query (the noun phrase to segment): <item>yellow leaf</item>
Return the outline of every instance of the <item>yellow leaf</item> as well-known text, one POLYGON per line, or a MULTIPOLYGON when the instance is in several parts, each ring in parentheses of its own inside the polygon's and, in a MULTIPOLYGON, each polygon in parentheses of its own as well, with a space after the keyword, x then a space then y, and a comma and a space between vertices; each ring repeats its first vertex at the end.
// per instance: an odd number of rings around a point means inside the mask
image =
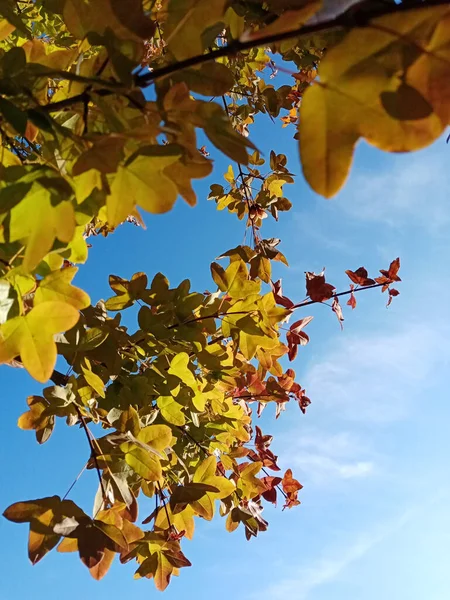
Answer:
POLYGON ((27 271, 32 271, 52 248, 55 238, 66 243, 70 242, 75 232, 75 214, 71 201, 64 201, 52 206, 50 193, 39 185, 34 185, 32 189, 18 205, 11 210, 10 241, 23 240, 26 246, 25 254, 22 266, 27 271))
POLYGON ((188 367, 190 360, 189 355, 184 352, 179 352, 172 360, 170 366, 168 370, 168 374, 174 375, 195 391, 197 390, 197 385, 195 377, 191 370, 188 367))
POLYGON ((226 275, 228 287, 228 293, 232 298, 237 299, 245 298, 251 295, 259 293, 261 285, 261 283, 257 281, 252 281, 248 279, 248 271, 245 263, 241 260, 232 261, 226 270, 226 275))
MULTIPOLYGON (((448 40, 448 26, 440 27, 440 20, 448 21, 449 8, 444 7, 426 8, 375 18, 366 27, 352 29, 340 43, 328 51, 320 66, 319 80, 305 92, 300 111, 300 149, 304 174, 313 189, 326 197, 331 197, 343 186, 349 171, 355 143, 361 137, 380 149, 393 152, 412 151, 428 145, 442 133, 446 124, 442 117, 447 116, 447 109, 443 110, 439 99, 449 93, 449 88, 439 90, 439 86, 431 85, 424 97, 437 111, 428 115, 423 109, 411 119, 411 107, 404 105, 405 115, 395 113, 395 98, 405 79, 412 85, 419 79, 426 81, 429 87, 433 78, 433 69, 438 63, 437 54, 442 52, 435 46, 448 40), (421 63, 415 74, 415 61, 421 59, 421 63), (434 89, 437 100, 429 90, 434 89), (411 63, 411 82, 408 75, 411 63)), ((442 76, 443 69, 448 74, 448 61, 443 56, 446 66, 436 68, 442 76)), ((444 55, 449 53, 448 47, 442 50, 444 55)), ((444 88, 447 84, 439 84, 444 88)))
POLYGON ((182 60, 189 57, 202 54, 204 47, 202 38, 202 34, 205 30, 219 22, 224 15, 226 4, 226 0, 170 0, 168 6, 168 17, 164 27, 164 31, 169 48, 177 60, 182 60))
POLYGON ((266 490, 266 485, 255 475, 262 469, 262 462, 255 462, 249 464, 241 471, 238 483, 238 487, 242 492, 246 499, 250 499, 260 494, 266 490))
POLYGON ((179 154, 163 154, 152 156, 138 156, 130 165, 120 166, 111 185, 111 193, 107 199, 107 205, 108 223, 114 227, 120 224, 135 208, 136 204, 149 212, 157 214, 168 212, 176 201, 178 190, 176 185, 170 177, 164 173, 164 169, 178 160, 179 154))
POLYGON ((193 157, 184 156, 174 163, 164 169, 164 175, 167 175, 174 182, 178 189, 178 193, 183 197, 190 206, 196 205, 196 195, 191 184, 191 179, 197 179, 206 177, 212 172, 212 163, 199 153, 193 157))
POLYGON ((437 7, 433 10, 438 18, 435 29, 427 42, 426 49, 407 71, 407 82, 421 92, 432 106, 436 114, 446 123, 450 123, 450 10, 443 14, 443 7, 437 7))
POLYGON ((0 164, 5 167, 14 166, 20 166, 21 162, 17 155, 16 155, 6 148, 3 145, 0 149, 0 164))
POLYGON ((168 422, 177 426, 183 426, 186 421, 185 416, 182 410, 182 406, 171 396, 160 396, 157 400, 157 405, 163 418, 168 422))
POLYGON ((172 438, 172 430, 166 425, 151 425, 142 429, 137 436, 138 440, 150 446, 159 452, 163 451, 170 445, 172 438))
POLYGON ((201 463, 194 474, 193 483, 201 483, 215 487, 219 491, 215 492, 208 491, 198 500, 190 503, 195 512, 206 519, 211 520, 214 515, 214 503, 216 499, 222 499, 230 495, 236 490, 234 482, 222 476, 216 476, 217 462, 215 456, 210 456, 201 463))
POLYGON ((235 178, 233 169, 232 165, 229 165, 226 173, 224 176, 224 178, 228 183, 233 184, 234 184, 235 178))
POLYGON ((162 475, 161 465, 157 457, 143 448, 130 444, 130 447, 125 454, 125 459, 128 465, 139 475, 147 481, 158 481, 162 475))
POLYGON ((85 357, 84 362, 87 366, 81 365, 82 371, 85 379, 89 386, 99 394, 103 398, 105 398, 105 393, 104 388, 105 384, 99 376, 91 370, 90 364, 89 360, 85 357))
POLYGON ((78 55, 78 49, 76 48, 64 50, 57 49, 52 44, 44 43, 41 39, 35 39, 27 41, 22 47, 25 53, 26 57, 28 63, 37 63, 52 69, 59 70, 66 70, 76 59, 78 55))
POLYGON ((0 326, 0 363, 8 362, 19 355, 25 367, 33 378, 42 383, 46 382, 52 374, 56 361, 56 345, 53 338, 55 334, 70 329, 78 322, 79 312, 71 305, 56 301, 50 301, 37 305, 26 315, 13 318, 0 326))
POLYGON ((161 507, 155 519, 155 525, 160 528, 168 530, 171 524, 175 526, 179 532, 185 531, 185 537, 192 540, 195 526, 193 509, 189 505, 180 512, 174 514, 171 509, 169 502, 166 506, 170 521, 168 519, 165 510, 161 507))
POLYGON ((46 301, 57 301, 64 302, 71 305, 80 310, 90 305, 90 297, 82 290, 70 284, 78 270, 76 267, 67 267, 67 268, 53 272, 48 275, 40 282, 35 294, 34 301, 35 306, 46 301))

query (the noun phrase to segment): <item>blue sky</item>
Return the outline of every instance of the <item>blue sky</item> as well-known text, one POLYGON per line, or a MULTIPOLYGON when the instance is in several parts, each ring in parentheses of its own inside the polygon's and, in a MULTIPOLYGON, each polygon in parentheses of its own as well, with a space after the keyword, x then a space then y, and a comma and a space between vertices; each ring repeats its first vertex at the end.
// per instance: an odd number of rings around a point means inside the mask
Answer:
MULTIPOLYGON (((304 271, 326 268, 328 279, 341 290, 349 284, 343 271, 364 265, 372 275, 398 255, 402 259, 400 295, 386 311, 384 297, 377 291, 360 293, 356 311, 345 310, 345 328, 342 333, 332 312, 324 306, 313 307, 314 320, 308 327, 311 343, 300 351, 294 367, 313 402, 305 416, 293 405, 276 422, 264 411, 264 430, 275 435, 273 448, 283 467, 292 466, 295 475, 304 485, 301 506, 288 512, 268 507, 269 531, 248 543, 241 530, 227 534, 222 520, 198 524, 193 542, 183 541, 183 549, 194 565, 174 579, 163 597, 176 600, 180 594, 200 600, 244 599, 357 600, 448 600, 450 547, 449 408, 448 398, 450 353, 447 299, 450 292, 450 252, 449 229, 450 149, 443 138, 424 151, 407 155, 386 155, 361 143, 347 187, 331 202, 314 195, 302 180, 292 129, 283 130, 266 122, 252 138, 267 154, 270 147, 288 154, 290 170, 299 175, 296 184, 285 189, 294 206, 290 213, 281 215, 279 224, 264 224, 266 237, 278 236, 292 268, 279 267, 275 276, 283 276, 284 291, 295 300, 304 298, 304 271)), ((125 226, 108 239, 95 239, 88 264, 81 268, 76 281, 96 299, 109 297, 107 277, 110 272, 126 277, 141 269, 151 275, 161 270, 175 284, 188 276, 197 290, 212 289, 208 266, 220 253, 242 242, 244 225, 206 201, 209 183, 220 180, 229 163, 218 158, 213 179, 197 185, 199 204, 192 210, 179 200, 174 211, 165 216, 146 216, 147 231, 125 226)), ((3 412, 0 427, 3 450, 1 509, 14 501, 56 494, 63 495, 87 459, 88 448, 82 431, 58 422, 54 436, 40 448, 31 433, 16 429, 17 418, 26 408, 25 397, 42 389, 21 370, 1 367, 3 412)), ((0 520, 0 535, 3 542, 0 600, 30 597, 48 600, 92 598, 104 600, 132 593, 136 599, 158 594, 149 580, 132 581, 133 566, 115 564, 103 582, 95 583, 75 556, 52 553, 33 568, 26 557, 27 527, 0 520)), ((97 483, 93 473, 85 473, 70 496, 89 512, 97 483)), ((144 503, 140 513, 143 519, 152 509, 144 503)))

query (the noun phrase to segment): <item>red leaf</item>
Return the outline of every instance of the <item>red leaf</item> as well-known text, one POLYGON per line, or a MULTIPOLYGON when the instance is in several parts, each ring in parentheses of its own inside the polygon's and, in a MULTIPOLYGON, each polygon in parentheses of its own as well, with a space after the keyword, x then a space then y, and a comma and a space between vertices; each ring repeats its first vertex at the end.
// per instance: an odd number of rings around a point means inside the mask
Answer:
POLYGON ((391 282, 396 281, 401 281, 397 274, 399 270, 400 266, 400 260, 401 259, 397 258, 395 260, 391 262, 390 266, 388 271, 384 270, 380 270, 380 273, 385 277, 391 282))
POLYGON ((307 294, 313 302, 322 302, 332 297, 335 291, 335 287, 325 282, 325 278, 323 272, 319 274, 316 274, 312 272, 306 272, 306 288, 307 294))
POLYGON ((352 292, 348 301, 347 300, 347 304, 349 307, 350 305, 352 309, 355 309, 357 304, 356 298, 352 292))
POLYGON ((399 291, 393 288, 391 289, 389 289, 389 298, 386 307, 389 307, 390 303, 391 304, 393 297, 395 297, 399 295, 400 293, 399 291))
POLYGON ((282 479, 279 477, 265 476, 261 480, 266 486, 267 490, 261 494, 265 500, 274 504, 276 504, 277 497, 277 493, 276 486, 281 483, 282 479))
POLYGON ((286 495, 286 502, 283 508, 290 508, 301 503, 297 499, 298 492, 303 487, 297 480, 293 478, 291 469, 288 469, 285 474, 282 481, 282 486, 284 491, 286 495))
POLYGON ((295 333, 298 333, 307 325, 313 320, 313 316, 309 316, 297 321, 290 326, 289 330, 295 333))
POLYGON ((282 290, 281 279, 274 283, 271 281, 270 283, 272 290, 276 303, 288 309, 294 306, 294 302, 289 299, 282 294, 282 290))
POLYGON ((348 276, 351 280, 354 283, 361 286, 367 286, 375 283, 374 279, 368 278, 368 272, 364 267, 360 267, 355 271, 347 270, 345 271, 348 276))

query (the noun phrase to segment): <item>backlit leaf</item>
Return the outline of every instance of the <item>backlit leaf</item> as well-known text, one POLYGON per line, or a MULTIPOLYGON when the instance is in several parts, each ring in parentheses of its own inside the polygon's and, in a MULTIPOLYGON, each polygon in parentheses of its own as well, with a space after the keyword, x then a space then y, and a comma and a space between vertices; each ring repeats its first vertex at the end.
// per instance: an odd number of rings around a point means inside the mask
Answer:
POLYGON ((175 202, 178 194, 176 185, 164 172, 165 168, 177 161, 179 155, 175 154, 157 156, 139 156, 130 164, 126 166, 120 166, 111 185, 111 193, 107 199, 108 222, 113 226, 117 226, 131 214, 136 205, 152 213, 164 213, 170 210, 175 202))
POLYGON ((20 355, 22 362, 32 376, 40 382, 44 382, 48 380, 54 368, 56 361, 56 345, 53 339, 55 334, 73 327, 79 319, 79 313, 72 305, 56 301, 48 301, 34 307, 27 315, 15 317, 0 326, 0 363, 7 362, 20 355))
POLYGON ((68 267, 68 268, 51 273, 40 282, 35 294, 34 304, 37 305, 47 301, 60 301, 71 305, 80 310, 90 305, 90 297, 81 289, 70 284, 78 269, 74 267, 68 267))

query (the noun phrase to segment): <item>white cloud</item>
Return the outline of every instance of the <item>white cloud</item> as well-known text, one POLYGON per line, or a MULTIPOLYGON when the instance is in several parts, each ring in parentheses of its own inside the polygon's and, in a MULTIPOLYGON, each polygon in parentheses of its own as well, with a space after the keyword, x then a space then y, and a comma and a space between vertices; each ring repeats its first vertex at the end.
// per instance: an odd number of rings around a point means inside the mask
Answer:
POLYGON ((335 343, 324 357, 314 363, 302 378, 309 395, 314 400, 315 410, 330 411, 347 420, 374 422, 380 423, 394 421, 407 415, 425 389, 427 379, 440 361, 446 359, 445 352, 448 347, 444 326, 421 325, 411 320, 411 326, 395 332, 384 332, 370 335, 343 336, 335 343))
POLYGON ((357 219, 377 221, 393 227, 404 227, 407 220, 432 232, 444 231, 450 223, 450 213, 448 209, 448 191, 450 184, 450 171, 448 167, 448 158, 449 148, 441 140, 433 151, 428 150, 426 155, 418 153, 392 157, 389 170, 382 170, 377 173, 372 170, 360 170, 352 176, 348 185, 336 200, 336 204, 346 213, 357 219))
POLYGON ((347 432, 342 432, 335 434, 329 434, 318 429, 303 430, 292 434, 283 434, 283 448, 280 453, 283 458, 290 467, 294 468, 297 474, 303 482, 307 482, 317 486, 335 484, 336 480, 346 480, 365 477, 373 473, 375 469, 374 453, 354 435, 347 432))

